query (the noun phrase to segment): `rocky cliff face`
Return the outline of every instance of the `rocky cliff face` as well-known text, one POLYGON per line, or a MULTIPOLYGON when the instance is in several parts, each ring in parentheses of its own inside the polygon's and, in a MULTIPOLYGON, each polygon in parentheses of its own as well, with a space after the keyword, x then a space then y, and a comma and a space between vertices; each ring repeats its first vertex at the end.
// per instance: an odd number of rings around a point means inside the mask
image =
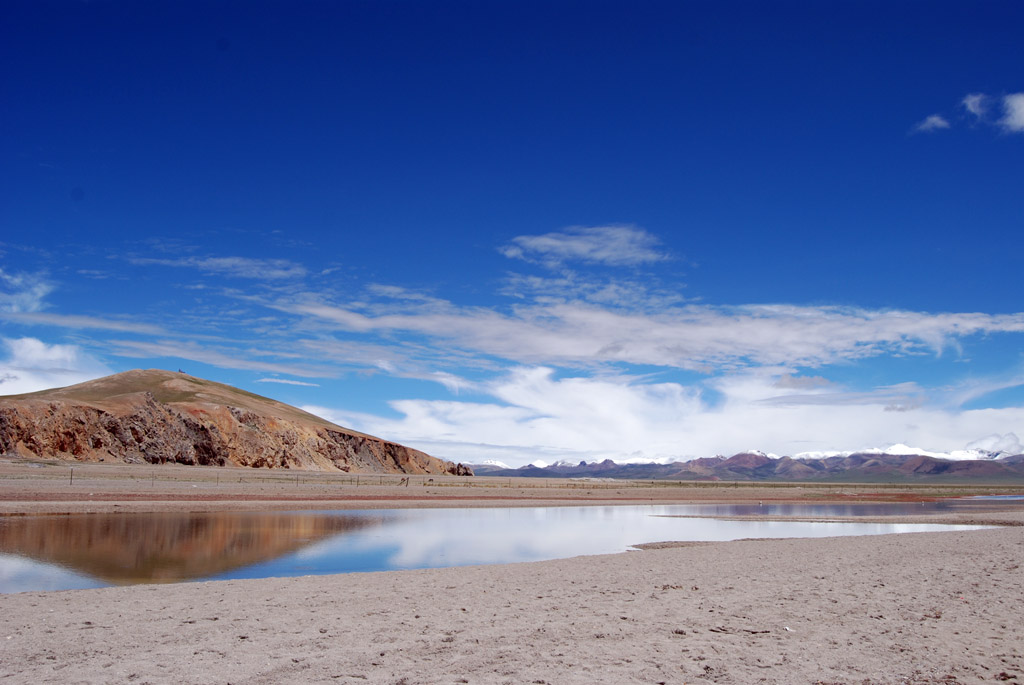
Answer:
POLYGON ((118 461, 132 463, 168 463, 382 473, 473 475, 469 467, 440 460, 413 449, 341 427, 281 403, 226 386, 181 374, 159 371, 134 371, 67 388, 0 399, 0 453, 83 461, 118 461))

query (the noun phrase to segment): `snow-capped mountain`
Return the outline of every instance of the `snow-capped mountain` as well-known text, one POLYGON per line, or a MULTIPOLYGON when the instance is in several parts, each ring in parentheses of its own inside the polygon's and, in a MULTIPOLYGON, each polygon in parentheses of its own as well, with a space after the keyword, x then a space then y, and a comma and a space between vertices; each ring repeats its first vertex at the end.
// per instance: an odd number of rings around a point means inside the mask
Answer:
POLYGON ((490 467, 496 469, 512 469, 512 467, 503 462, 496 460, 490 459, 492 460, 485 460, 481 465, 486 467, 490 467))
POLYGON ((794 459, 807 460, 812 460, 836 457, 848 457, 852 455, 872 455, 921 456, 954 461, 973 460, 994 460, 1004 456, 1008 456, 1016 452, 992 451, 979 448, 956 450, 949 452, 937 452, 909 446, 901 443, 897 443, 884 448, 869 448, 847 451, 802 452, 794 455, 794 459))

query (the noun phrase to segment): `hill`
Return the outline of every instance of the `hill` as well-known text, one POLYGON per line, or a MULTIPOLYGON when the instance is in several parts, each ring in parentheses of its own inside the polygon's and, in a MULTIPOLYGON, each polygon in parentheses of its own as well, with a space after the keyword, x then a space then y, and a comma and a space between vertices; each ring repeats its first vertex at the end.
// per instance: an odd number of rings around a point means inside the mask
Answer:
POLYGON ((473 475, 470 469, 392 442, 344 428, 292 406, 233 387, 180 373, 157 370, 134 370, 72 386, 20 395, 0 397, 0 452, 22 456, 96 462, 165 463, 381 473, 473 475))

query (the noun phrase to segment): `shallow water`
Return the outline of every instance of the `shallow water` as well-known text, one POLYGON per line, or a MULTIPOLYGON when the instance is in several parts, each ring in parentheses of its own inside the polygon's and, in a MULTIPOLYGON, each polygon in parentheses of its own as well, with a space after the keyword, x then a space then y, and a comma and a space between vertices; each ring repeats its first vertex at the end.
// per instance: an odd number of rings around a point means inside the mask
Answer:
POLYGON ((965 500, 984 501, 997 501, 1001 502, 1012 501, 1024 501, 1024 495, 978 495, 976 496, 966 497, 965 500))
POLYGON ((71 516, 0 517, 0 593, 219 579, 279 577, 532 561, 625 551, 640 543, 666 541, 720 541, 747 538, 817 537, 936 531, 971 528, 936 524, 848 523, 793 521, 724 520, 710 517, 761 515, 807 518, 917 514, 948 510, 940 504, 799 505, 737 505, 609 506, 460 509, 415 509, 305 512, 174 514, 95 514, 71 516))

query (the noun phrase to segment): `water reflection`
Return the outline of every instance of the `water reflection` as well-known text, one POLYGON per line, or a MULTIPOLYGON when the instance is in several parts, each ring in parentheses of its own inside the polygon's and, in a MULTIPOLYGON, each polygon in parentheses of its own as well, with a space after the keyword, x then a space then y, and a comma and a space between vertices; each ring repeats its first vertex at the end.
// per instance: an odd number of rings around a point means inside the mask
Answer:
POLYGON ((0 551, 76 571, 112 584, 176 582, 206 577, 283 555, 326 537, 378 524, 381 517, 333 515, 295 515, 288 513, 236 513, 166 514, 98 514, 61 516, 0 517, 0 551))
POLYGON ((0 554, 0 593, 10 593, 30 591, 44 591, 94 588, 106 586, 108 584, 56 565, 38 562, 28 558, 14 555, 0 554))
POLYGON ((739 516, 754 514, 797 517, 874 516, 923 512, 921 505, 783 505, 761 506, 755 504, 481 509, 422 509, 333 512, 78 515, 72 516, 0 517, 0 592, 78 588, 103 585, 209 579, 275 577, 531 561, 624 551, 639 543, 680 540, 715 541, 757 537, 814 537, 946 530, 954 527, 935 524, 841 523, 782 520, 730 520, 688 517, 739 516))
MULTIPOLYGON (((702 512, 699 506, 626 506, 459 510, 425 510, 412 515, 398 515, 385 526, 329 539, 295 554, 319 572, 346 566, 350 560, 366 555, 388 558, 386 569, 401 569, 531 561, 624 551, 637 544, 670 540, 717 541, 756 537, 818 537, 946 530, 954 527, 934 524, 847 523, 831 522, 734 520, 707 518, 677 518, 690 515, 735 516, 744 512, 716 506, 712 512, 702 512)), ((792 516, 815 516, 806 507, 792 516)))

